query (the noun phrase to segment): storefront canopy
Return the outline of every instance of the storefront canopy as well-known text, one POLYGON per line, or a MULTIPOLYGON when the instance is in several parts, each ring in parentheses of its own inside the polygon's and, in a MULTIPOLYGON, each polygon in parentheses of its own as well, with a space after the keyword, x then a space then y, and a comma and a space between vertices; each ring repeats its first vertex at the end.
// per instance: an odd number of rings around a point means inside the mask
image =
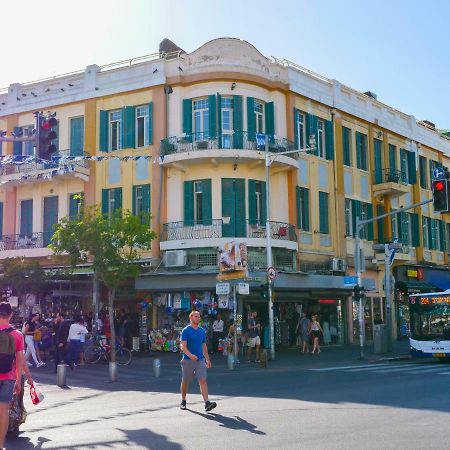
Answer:
POLYGON ((409 295, 413 294, 433 292, 438 292, 442 290, 442 289, 432 284, 426 282, 416 281, 400 281, 396 283, 396 288, 405 293, 409 295))

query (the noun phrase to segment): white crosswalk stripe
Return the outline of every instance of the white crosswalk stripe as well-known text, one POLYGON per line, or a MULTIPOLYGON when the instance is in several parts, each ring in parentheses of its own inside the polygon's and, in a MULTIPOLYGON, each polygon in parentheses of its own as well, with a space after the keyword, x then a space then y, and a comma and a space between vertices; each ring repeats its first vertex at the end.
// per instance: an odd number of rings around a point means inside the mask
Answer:
POLYGON ((312 369, 308 370, 319 372, 330 372, 361 373, 373 373, 377 374, 406 373, 411 375, 430 374, 435 374, 450 375, 448 367, 438 363, 424 364, 414 362, 410 363, 391 363, 358 365, 348 366, 340 366, 312 369))

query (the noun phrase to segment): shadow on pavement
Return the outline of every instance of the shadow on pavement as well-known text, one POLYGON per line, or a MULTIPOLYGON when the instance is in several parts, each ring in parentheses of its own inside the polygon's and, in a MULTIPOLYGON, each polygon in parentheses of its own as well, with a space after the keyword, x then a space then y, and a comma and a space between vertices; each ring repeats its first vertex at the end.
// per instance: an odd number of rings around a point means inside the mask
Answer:
POLYGON ((37 443, 36 445, 31 442, 30 438, 23 436, 13 438, 7 436, 5 443, 7 447, 5 448, 10 448, 16 450, 37 450, 42 449, 42 445, 47 442, 51 442, 51 440, 41 436, 37 438, 37 443))
POLYGON ((242 430, 247 431, 253 434, 266 435, 266 433, 257 429, 257 426, 245 420, 238 416, 230 417, 214 413, 203 413, 187 408, 187 410, 194 414, 201 416, 208 420, 216 422, 220 424, 220 426, 231 430, 242 430))

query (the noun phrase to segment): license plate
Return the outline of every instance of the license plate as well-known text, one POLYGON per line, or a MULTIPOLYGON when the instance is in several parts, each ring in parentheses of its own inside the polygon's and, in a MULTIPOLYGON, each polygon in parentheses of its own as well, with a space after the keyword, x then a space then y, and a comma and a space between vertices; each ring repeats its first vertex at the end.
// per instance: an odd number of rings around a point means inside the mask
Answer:
POLYGON ((433 355, 431 356, 440 358, 442 357, 446 357, 446 354, 444 353, 433 353, 433 355))

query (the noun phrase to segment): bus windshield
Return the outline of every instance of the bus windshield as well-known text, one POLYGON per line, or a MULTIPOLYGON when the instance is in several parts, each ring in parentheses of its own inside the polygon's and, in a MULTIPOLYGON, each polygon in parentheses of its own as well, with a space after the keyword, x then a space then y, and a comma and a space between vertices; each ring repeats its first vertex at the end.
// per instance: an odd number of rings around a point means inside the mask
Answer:
POLYGON ((417 340, 450 340, 450 303, 445 301, 441 303, 437 297, 420 297, 414 300, 411 297, 410 304, 410 316, 411 338, 417 340))

